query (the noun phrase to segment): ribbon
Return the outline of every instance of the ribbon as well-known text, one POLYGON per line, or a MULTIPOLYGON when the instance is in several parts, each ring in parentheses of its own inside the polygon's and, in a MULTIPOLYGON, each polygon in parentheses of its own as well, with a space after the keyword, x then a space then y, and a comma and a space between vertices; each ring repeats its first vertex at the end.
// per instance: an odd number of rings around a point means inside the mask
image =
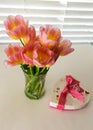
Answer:
POLYGON ((80 82, 72 77, 73 76, 67 75, 66 78, 66 85, 62 92, 61 92, 58 104, 57 108, 60 109, 64 109, 64 107, 66 100, 67 94, 70 93, 73 97, 77 99, 81 102, 83 103, 84 101, 84 97, 82 93, 84 92, 84 88, 83 90, 80 86, 80 82))

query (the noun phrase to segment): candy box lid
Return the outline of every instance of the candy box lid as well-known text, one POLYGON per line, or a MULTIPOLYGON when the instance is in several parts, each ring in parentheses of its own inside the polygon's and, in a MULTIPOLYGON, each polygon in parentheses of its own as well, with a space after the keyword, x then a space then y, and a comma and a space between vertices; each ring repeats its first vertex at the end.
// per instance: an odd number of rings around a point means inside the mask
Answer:
POLYGON ((61 79, 58 81, 56 83, 52 91, 50 100, 49 105, 51 107, 61 110, 77 110, 82 108, 87 105, 90 99, 90 93, 85 90, 82 87, 81 89, 80 82, 76 80, 71 76, 66 76, 66 79, 61 79), (69 83, 66 82, 70 82, 66 80, 70 78, 70 80, 73 82, 69 84, 69 83))

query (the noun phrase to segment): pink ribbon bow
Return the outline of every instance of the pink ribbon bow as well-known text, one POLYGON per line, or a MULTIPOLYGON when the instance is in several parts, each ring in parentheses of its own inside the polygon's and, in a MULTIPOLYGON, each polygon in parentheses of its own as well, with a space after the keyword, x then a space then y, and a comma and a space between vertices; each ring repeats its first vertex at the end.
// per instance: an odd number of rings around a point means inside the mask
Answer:
POLYGON ((81 88, 79 84, 80 82, 73 78, 73 77, 69 75, 67 76, 66 77, 66 85, 62 92, 61 92, 58 104, 57 108, 62 109, 64 109, 64 107, 66 100, 67 94, 70 93, 73 97, 77 99, 81 102, 83 103, 84 101, 84 97, 82 93, 84 92, 84 89, 81 88))

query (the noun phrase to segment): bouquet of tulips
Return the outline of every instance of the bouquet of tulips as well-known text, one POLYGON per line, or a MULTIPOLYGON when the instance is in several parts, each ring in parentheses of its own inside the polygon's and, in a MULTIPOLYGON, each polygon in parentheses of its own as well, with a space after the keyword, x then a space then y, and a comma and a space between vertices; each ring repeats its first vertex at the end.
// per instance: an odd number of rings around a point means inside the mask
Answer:
POLYGON ((35 28, 33 25, 29 25, 29 21, 24 19, 23 16, 19 15, 15 15, 17 16, 8 16, 4 23, 6 29, 6 33, 13 39, 21 41, 17 44, 9 44, 7 48, 5 50, 6 55, 8 56, 8 60, 5 61, 6 64, 14 66, 15 65, 21 65, 21 67, 25 73, 33 75, 39 75, 45 73, 49 70, 50 66, 54 64, 58 58, 60 56, 64 56, 74 51, 73 47, 72 49, 71 47, 72 43, 68 40, 62 38, 60 29, 52 26, 52 25, 41 26, 39 29, 39 33, 37 36, 35 28))
POLYGON ((29 25, 29 21, 24 19, 22 16, 18 15, 14 16, 8 16, 4 23, 6 30, 6 32, 12 39, 19 40, 19 43, 17 44, 9 44, 7 48, 6 47, 5 52, 8 58, 9 59, 4 62, 8 65, 16 66, 14 65, 20 65, 24 73, 26 81, 25 88, 25 92, 26 96, 32 99, 38 99, 43 95, 45 91, 44 87, 45 79, 47 73, 50 67, 51 66, 56 62, 59 56, 64 56, 74 51, 73 47, 72 49, 71 47, 72 43, 68 40, 63 39, 61 35, 61 30, 58 28, 54 27, 51 25, 41 26, 39 30, 39 34, 37 36, 36 31, 36 30, 34 26, 29 25))

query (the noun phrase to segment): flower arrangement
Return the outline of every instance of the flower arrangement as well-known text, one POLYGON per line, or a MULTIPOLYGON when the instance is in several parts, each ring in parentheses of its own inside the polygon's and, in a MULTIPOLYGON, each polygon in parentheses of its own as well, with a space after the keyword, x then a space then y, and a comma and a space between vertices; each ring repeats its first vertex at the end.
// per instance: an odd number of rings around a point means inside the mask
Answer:
POLYGON ((68 40, 63 39, 61 35, 61 30, 58 28, 54 27, 51 25, 41 26, 39 29, 39 33, 37 36, 35 28, 36 27, 29 25, 29 21, 25 20, 22 16, 18 15, 15 16, 8 16, 4 23, 6 29, 6 33, 13 39, 18 40, 21 42, 18 44, 9 44, 7 48, 6 47, 5 52, 8 58, 9 59, 4 62, 8 65, 14 66, 16 65, 20 65, 25 74, 36 76, 43 74, 46 74, 51 66, 56 62, 59 56, 64 56, 74 51, 74 50, 75 49, 71 48, 72 43, 68 40))

